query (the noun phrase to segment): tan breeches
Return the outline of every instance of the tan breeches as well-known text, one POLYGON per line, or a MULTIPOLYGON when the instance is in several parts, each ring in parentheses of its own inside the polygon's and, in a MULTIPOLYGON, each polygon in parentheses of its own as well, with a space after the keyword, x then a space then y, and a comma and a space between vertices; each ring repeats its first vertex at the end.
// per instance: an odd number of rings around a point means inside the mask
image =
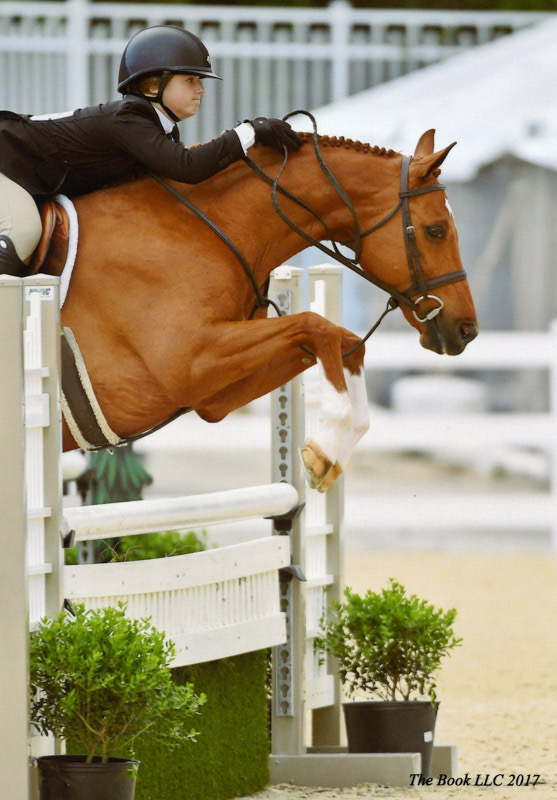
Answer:
POLYGON ((10 237, 19 256, 23 261, 27 261, 35 249, 41 237, 42 226, 39 212, 32 196, 18 184, 0 173, 0 233, 10 237))

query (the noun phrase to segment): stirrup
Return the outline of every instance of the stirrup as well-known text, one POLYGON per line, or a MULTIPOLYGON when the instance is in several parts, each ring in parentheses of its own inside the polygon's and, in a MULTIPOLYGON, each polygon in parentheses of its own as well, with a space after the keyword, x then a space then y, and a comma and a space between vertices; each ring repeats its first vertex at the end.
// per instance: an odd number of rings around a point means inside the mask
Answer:
POLYGON ((0 235, 0 274, 9 275, 17 277, 24 277, 28 272, 28 267, 19 257, 12 241, 8 236, 0 235))

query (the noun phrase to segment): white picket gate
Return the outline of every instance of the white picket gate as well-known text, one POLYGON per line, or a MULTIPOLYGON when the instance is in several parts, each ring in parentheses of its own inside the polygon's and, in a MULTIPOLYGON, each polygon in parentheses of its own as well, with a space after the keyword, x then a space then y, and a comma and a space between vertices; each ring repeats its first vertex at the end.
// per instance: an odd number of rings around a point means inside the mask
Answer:
MULTIPOLYGON (((285 640, 285 620, 280 608, 277 570, 290 564, 289 540, 278 537, 268 537, 248 542, 192 554, 143 561, 69 566, 64 569, 64 596, 74 602, 83 602, 88 609, 112 606, 125 601, 129 616, 139 619, 147 617, 176 644, 173 666, 181 666, 223 658, 275 645, 285 640)), ((297 504, 297 492, 291 485, 277 484, 168 500, 122 503, 67 509, 64 515, 64 531, 73 530, 76 541, 80 541, 178 528, 204 526, 223 521, 241 520, 284 513, 297 504)))

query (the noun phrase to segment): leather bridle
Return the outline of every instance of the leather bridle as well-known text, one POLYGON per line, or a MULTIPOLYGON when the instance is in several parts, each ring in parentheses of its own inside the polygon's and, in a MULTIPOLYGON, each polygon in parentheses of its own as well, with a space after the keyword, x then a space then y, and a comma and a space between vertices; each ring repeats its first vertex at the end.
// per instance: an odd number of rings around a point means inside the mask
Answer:
POLYGON ((443 301, 435 295, 430 294, 430 290, 467 279, 463 269, 427 279, 424 275, 411 217, 409 199, 434 191, 445 191, 446 185, 439 184, 409 189, 408 184, 411 156, 403 156, 401 165, 399 199, 396 205, 376 224, 361 233, 354 205, 325 162, 320 151, 316 121, 311 113, 303 110, 291 112, 284 119, 300 114, 308 116, 313 126, 313 143, 317 162, 332 186, 344 202, 351 214, 354 226, 354 235, 351 239, 336 243, 327 225, 317 212, 290 192, 282 187, 279 182, 288 160, 286 148, 283 164, 276 178, 271 178, 257 164, 246 156, 245 161, 255 173, 271 186, 271 198, 274 209, 288 226, 309 243, 371 283, 388 293, 392 301, 389 310, 393 310, 400 304, 405 305, 411 309, 416 320, 422 323, 428 322, 436 317, 444 306, 443 301), (389 221, 400 209, 402 213, 403 235, 407 262, 412 283, 407 289, 400 291, 366 272, 359 266, 362 239, 376 231, 389 221), (278 201, 277 192, 308 210, 321 223, 331 247, 326 246, 299 227, 285 214, 278 201), (419 303, 430 298, 439 304, 422 317, 418 316, 419 303), (352 260, 340 252, 338 245, 352 245, 355 255, 352 260), (412 296, 418 294, 417 299, 413 300, 412 296))

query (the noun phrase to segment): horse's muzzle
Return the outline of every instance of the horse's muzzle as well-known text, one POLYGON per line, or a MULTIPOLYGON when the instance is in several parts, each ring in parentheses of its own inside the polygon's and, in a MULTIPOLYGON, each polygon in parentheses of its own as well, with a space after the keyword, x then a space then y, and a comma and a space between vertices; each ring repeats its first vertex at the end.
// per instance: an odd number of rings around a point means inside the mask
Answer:
POLYGON ((472 322, 461 322, 458 326, 458 334, 465 347, 468 343, 475 339, 478 334, 478 330, 476 324, 472 322))
POLYGON ((438 316, 424 325, 424 329, 420 338, 421 345, 425 348, 440 354, 457 355, 463 351, 469 342, 476 338, 478 331, 476 323, 468 320, 460 320, 455 325, 448 328, 442 322, 438 316))

